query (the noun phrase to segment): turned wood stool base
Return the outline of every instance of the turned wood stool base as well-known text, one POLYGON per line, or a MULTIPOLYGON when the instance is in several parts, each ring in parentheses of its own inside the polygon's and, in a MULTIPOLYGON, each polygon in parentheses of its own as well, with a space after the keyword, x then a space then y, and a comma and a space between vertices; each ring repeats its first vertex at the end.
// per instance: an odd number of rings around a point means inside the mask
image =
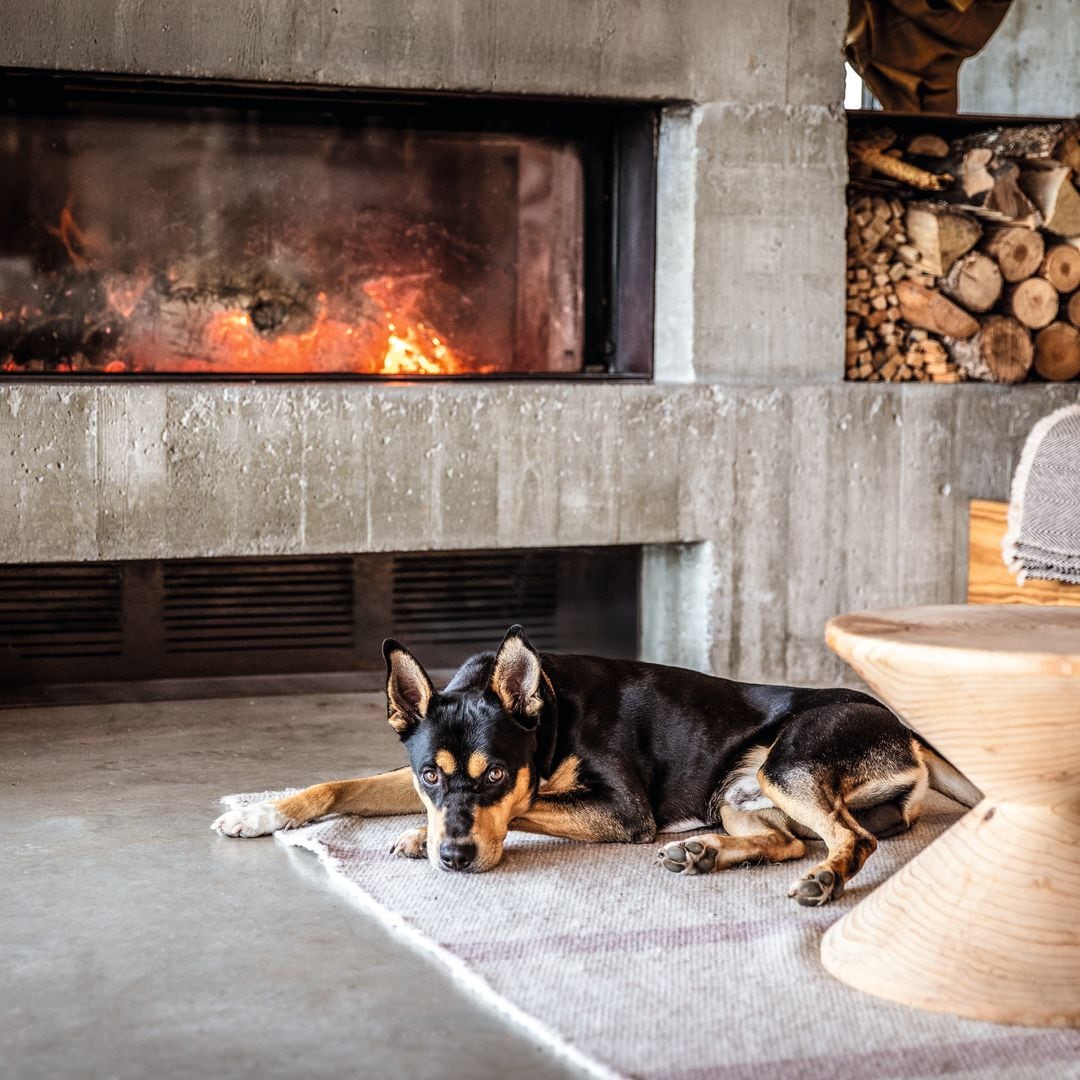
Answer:
POLYGON ((1063 811, 984 801, 826 932, 822 945, 822 962, 832 975, 859 990, 908 1005, 983 1020, 1038 1026, 1080 1026, 1080 806, 1063 811))
POLYGON ((909 1005, 984 1020, 1039 1026, 1080 1026, 1080 609, 1000 606, 914 608, 846 616, 829 621, 826 640, 913 729, 953 762, 985 794, 982 802, 827 931, 822 944, 822 962, 832 975, 859 990, 909 1005))

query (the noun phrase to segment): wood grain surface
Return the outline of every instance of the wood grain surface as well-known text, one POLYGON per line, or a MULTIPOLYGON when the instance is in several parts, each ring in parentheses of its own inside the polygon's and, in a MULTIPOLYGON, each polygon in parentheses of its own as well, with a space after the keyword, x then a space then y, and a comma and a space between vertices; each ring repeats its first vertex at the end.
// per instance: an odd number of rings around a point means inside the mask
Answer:
POLYGON ((1002 554, 1002 542, 1007 526, 1008 503, 982 500, 970 502, 969 515, 967 599, 969 604, 1023 604, 1080 606, 1080 586, 1051 581, 1029 580, 1020 585, 1006 566, 1002 554))
POLYGON ((822 947, 823 962, 831 974, 860 990, 914 1006, 1014 1024, 1080 1026, 1080 611, 1057 607, 955 605, 870 612, 830 620, 826 640, 902 718, 937 747, 985 793, 982 803, 826 932, 822 947))

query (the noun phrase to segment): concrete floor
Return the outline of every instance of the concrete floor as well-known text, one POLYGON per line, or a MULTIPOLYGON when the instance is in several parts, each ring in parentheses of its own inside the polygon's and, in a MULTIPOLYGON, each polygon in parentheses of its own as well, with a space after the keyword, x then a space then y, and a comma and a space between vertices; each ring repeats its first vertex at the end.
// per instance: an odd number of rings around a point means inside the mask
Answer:
POLYGON ((380 694, 339 695, 121 704, 0 711, 0 816, 7 839, 0 882, 0 1071, 7 1080, 83 1078, 261 1077, 516 1077, 537 1080, 573 1075, 549 1053, 461 992, 433 963, 399 943, 370 918, 330 892, 313 857, 266 840, 227 840, 208 831, 220 793, 294 785, 395 766, 403 760, 380 694))

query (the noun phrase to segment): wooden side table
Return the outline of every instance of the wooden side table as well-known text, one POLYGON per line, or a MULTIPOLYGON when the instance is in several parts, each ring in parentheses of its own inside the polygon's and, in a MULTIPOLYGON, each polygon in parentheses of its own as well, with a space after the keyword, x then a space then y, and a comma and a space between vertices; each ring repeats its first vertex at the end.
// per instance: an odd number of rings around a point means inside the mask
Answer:
POLYGON ((1080 1026, 1080 609, 1009 605, 955 606, 876 611, 833 618, 826 627, 826 641, 899 715, 985 792, 981 803, 829 929, 822 943, 823 965, 838 979, 867 993, 927 1009, 1000 1022, 1048 1026, 1080 1026))

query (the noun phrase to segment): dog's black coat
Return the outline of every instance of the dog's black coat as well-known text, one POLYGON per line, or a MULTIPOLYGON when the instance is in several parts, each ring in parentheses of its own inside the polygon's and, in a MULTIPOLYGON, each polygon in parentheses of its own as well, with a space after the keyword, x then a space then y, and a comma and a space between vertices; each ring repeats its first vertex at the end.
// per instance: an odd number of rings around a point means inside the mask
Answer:
POLYGON ((626 826, 628 840, 650 840, 658 830, 687 820, 714 821, 718 787, 739 761, 754 746, 773 746, 768 767, 779 781, 790 768, 809 772, 820 779, 854 772, 870 753, 911 765, 911 733, 889 710, 868 695, 848 689, 817 689, 742 683, 689 670, 632 661, 563 654, 539 654, 549 684, 542 687, 544 706, 535 727, 507 723, 490 688, 495 653, 484 653, 468 659, 429 709, 429 719, 407 743, 414 768, 433 755, 436 746, 480 746, 514 773, 522 764, 531 763, 536 781, 550 776, 570 755, 580 759, 578 778, 586 794, 602 800, 626 826))

